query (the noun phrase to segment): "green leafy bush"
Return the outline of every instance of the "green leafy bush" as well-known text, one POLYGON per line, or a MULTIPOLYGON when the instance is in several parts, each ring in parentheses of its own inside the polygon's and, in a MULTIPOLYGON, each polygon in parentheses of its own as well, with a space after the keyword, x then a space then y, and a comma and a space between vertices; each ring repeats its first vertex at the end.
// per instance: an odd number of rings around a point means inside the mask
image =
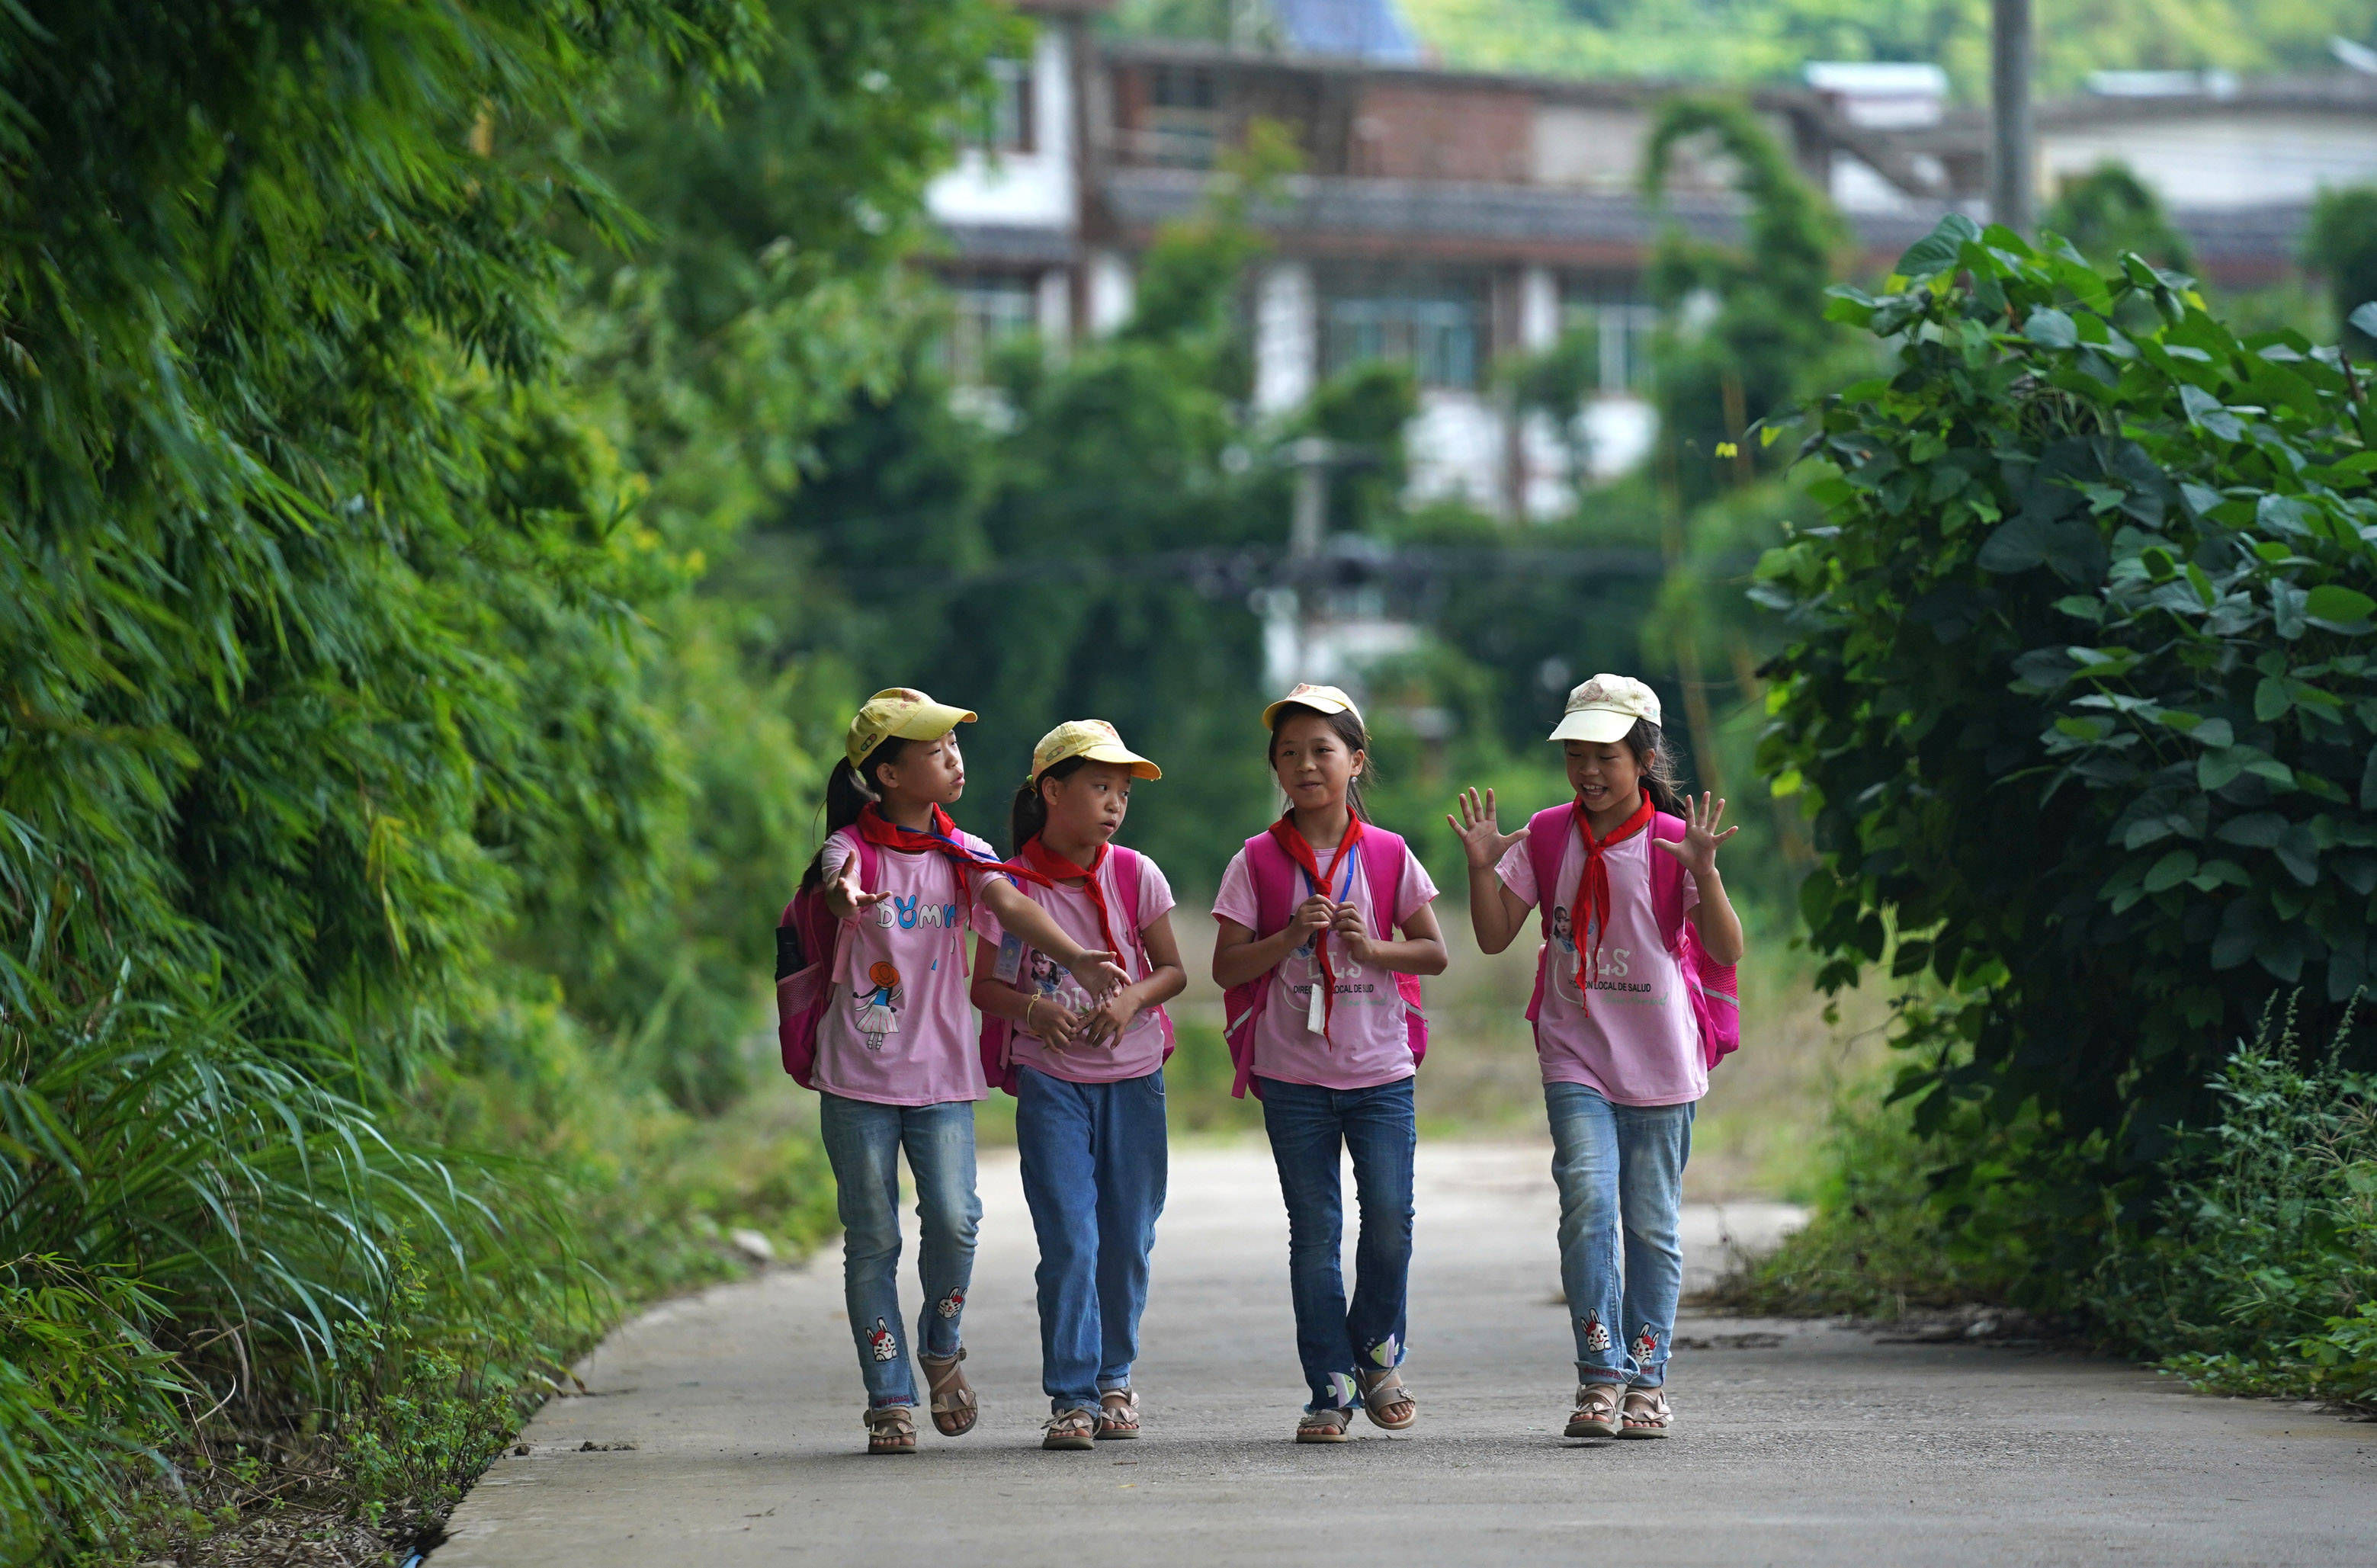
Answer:
POLYGON ((2291 1010, 2284 1022, 2267 1018, 2254 1043, 2240 1047, 2214 1081, 2222 1113, 2213 1125, 2183 1134, 2164 1165, 2169 1184, 2150 1235, 2123 1235, 2084 1294, 2097 1321, 2129 1347, 2174 1368, 2204 1388, 2377 1404, 2377 1077, 2341 1065, 2342 1033, 2321 1059, 2303 1066, 2291 1010))
MULTIPOLYGON (((2283 331, 2240 340, 2206 313, 2188 281, 2128 256, 2109 280, 2051 235, 2041 246, 1953 215, 1905 256, 1884 294, 1836 288, 1830 313, 1886 343, 1893 368, 1822 401, 1804 452, 1837 470, 1810 489, 1825 516, 1764 557, 1757 596, 1788 615, 1794 640, 1775 661, 1762 762, 1781 792, 1804 791, 1824 863, 1802 886, 1802 906, 1830 987, 1891 953, 1893 976, 1929 974, 1937 997, 1907 1007, 1899 1043, 1922 1049, 1902 1080, 1928 1132, 1972 1098, 2001 1127, 2036 1123, 2020 1167, 2048 1191, 2074 1195, 2154 1169, 2180 1119, 2204 1120, 2224 1041, 2245 1036, 2272 992, 2305 984, 2329 1014, 2369 976, 2371 895, 2377 891, 2377 501, 2367 390, 2335 353, 2283 331)), ((2037 1224, 2076 1253, 2089 1239, 2057 1203, 2037 1224)))

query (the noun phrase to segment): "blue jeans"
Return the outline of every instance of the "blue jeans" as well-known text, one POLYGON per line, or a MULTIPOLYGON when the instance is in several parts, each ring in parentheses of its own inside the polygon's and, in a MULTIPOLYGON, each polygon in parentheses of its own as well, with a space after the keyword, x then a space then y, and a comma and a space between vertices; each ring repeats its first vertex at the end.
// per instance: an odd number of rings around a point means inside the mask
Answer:
POLYGON ((1655 1388, 1663 1383, 1682 1279, 1679 1226, 1682 1173, 1689 1157, 1694 1103, 1643 1107, 1613 1104, 1593 1088, 1557 1082, 1545 1086, 1554 1152, 1553 1173, 1560 1199, 1559 1245, 1564 1289, 1576 1337, 1579 1381, 1655 1388))
POLYGON ((1408 1272, 1412 1248, 1415 1131, 1414 1080, 1344 1092, 1265 1078, 1260 1081, 1264 1116, 1289 1220, 1289 1257, 1299 1358, 1313 1397, 1309 1408, 1349 1407, 1361 1402, 1355 1371, 1394 1368, 1404 1358, 1408 1272), (1341 1267, 1343 1210, 1340 1146, 1351 1152, 1360 1214, 1355 1290, 1349 1309, 1341 1267))
POLYGON ((1076 1083, 1020 1065, 1016 1122, 1022 1182, 1042 1255, 1036 1275, 1045 1390, 1055 1411, 1098 1408, 1102 1392, 1129 1387, 1149 1279, 1149 1258, 1166 1191, 1167 1157, 1165 1087, 1161 1069, 1141 1077, 1105 1083, 1076 1083))
POLYGON ((921 1225, 920 1274, 925 1298, 915 1341, 926 1354, 942 1358, 956 1353, 982 1209, 976 1189, 973 1105, 963 1101, 913 1107, 884 1105, 820 1094, 820 1135, 837 1182, 838 1213, 844 1230, 845 1303, 870 1407, 915 1405, 919 1397, 908 1344, 902 1342, 897 1276, 902 1243, 898 1216, 898 1155, 904 1146, 917 1191, 921 1225))

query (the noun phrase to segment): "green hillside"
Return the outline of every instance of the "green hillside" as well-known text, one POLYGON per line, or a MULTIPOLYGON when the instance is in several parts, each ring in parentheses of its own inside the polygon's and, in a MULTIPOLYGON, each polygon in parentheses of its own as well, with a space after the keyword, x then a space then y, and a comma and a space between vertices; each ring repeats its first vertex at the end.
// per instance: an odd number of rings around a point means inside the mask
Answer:
MULTIPOLYGON (((1959 98, 1976 102, 1986 93, 1989 0, 1400 0, 1404 15, 1444 65, 1551 75, 1631 76, 1743 82, 1792 80, 1810 60, 1937 61, 1948 69, 1959 98)), ((2056 0, 2037 5, 2042 91, 2074 91, 2091 69, 2223 67, 2252 73, 2334 69, 2327 41, 2333 35, 2377 44, 2377 0, 2056 0)), ((1125 0, 1117 16, 1124 30, 1222 38, 1248 18, 1235 0, 1125 0)))
MULTIPOLYGON (((1559 74, 1633 75, 1745 81, 1789 79, 1810 59, 1931 60, 1948 68, 1959 97, 1977 100, 1986 92, 1989 6, 1987 0, 1401 0, 1407 18, 1447 65, 1559 74)), ((2074 90, 2091 69, 2222 67, 2249 72, 2333 69, 2330 35, 2368 42, 2377 32, 2377 0, 2058 0, 2039 7, 2039 63, 2043 91, 2074 90)))

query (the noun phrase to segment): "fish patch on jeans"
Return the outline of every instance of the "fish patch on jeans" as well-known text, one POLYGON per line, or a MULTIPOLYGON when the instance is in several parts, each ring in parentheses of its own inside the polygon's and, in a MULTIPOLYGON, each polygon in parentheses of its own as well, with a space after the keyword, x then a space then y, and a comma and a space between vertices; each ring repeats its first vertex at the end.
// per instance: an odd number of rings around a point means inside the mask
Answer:
POLYGON ((948 1293, 936 1306, 937 1313, 944 1320, 954 1320, 963 1309, 965 1295, 963 1287, 956 1287, 948 1293))
POLYGON ((1398 1364, 1400 1346, 1398 1336, 1390 1335, 1372 1346, 1368 1353, 1368 1359, 1376 1366, 1381 1369, 1392 1369, 1398 1364))
POLYGON ((1605 1324, 1599 1319, 1596 1313, 1589 1312, 1579 1323, 1583 1330, 1583 1343, 1588 1352, 1597 1354, 1607 1353, 1611 1348, 1612 1341, 1605 1324))
POLYGON ((866 1337, 872 1358, 877 1361, 887 1362, 895 1359, 899 1352, 896 1338, 884 1319, 879 1317, 866 1337))
POLYGON ((1333 1372, 1329 1375, 1328 1386, 1331 1395, 1326 1404, 1340 1408, 1351 1407, 1359 1401, 1356 1381, 1350 1373, 1333 1372))

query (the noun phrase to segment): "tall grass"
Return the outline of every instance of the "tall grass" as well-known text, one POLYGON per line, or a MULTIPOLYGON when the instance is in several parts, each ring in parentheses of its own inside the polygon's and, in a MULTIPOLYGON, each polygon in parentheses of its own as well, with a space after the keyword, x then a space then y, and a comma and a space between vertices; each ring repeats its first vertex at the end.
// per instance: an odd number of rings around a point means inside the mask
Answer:
POLYGON ((19 971, 19 992, 34 1004, 1 1017, 0 1197, 0 1555, 13 1562, 121 1534, 139 1510, 181 1486, 176 1458, 204 1453, 210 1430, 291 1424, 292 1408, 332 1408, 367 1394, 369 1366, 400 1308, 419 1305, 418 1256, 434 1251, 448 1290, 502 1297, 539 1287, 570 1271, 567 1220, 528 1182, 505 1182, 502 1166, 407 1143, 385 1132, 373 1108, 330 1086, 352 1078, 339 1064, 292 1042, 268 1049, 240 1035, 238 1007, 185 987, 163 999, 132 995, 131 974, 96 1006, 69 1010, 19 971))

